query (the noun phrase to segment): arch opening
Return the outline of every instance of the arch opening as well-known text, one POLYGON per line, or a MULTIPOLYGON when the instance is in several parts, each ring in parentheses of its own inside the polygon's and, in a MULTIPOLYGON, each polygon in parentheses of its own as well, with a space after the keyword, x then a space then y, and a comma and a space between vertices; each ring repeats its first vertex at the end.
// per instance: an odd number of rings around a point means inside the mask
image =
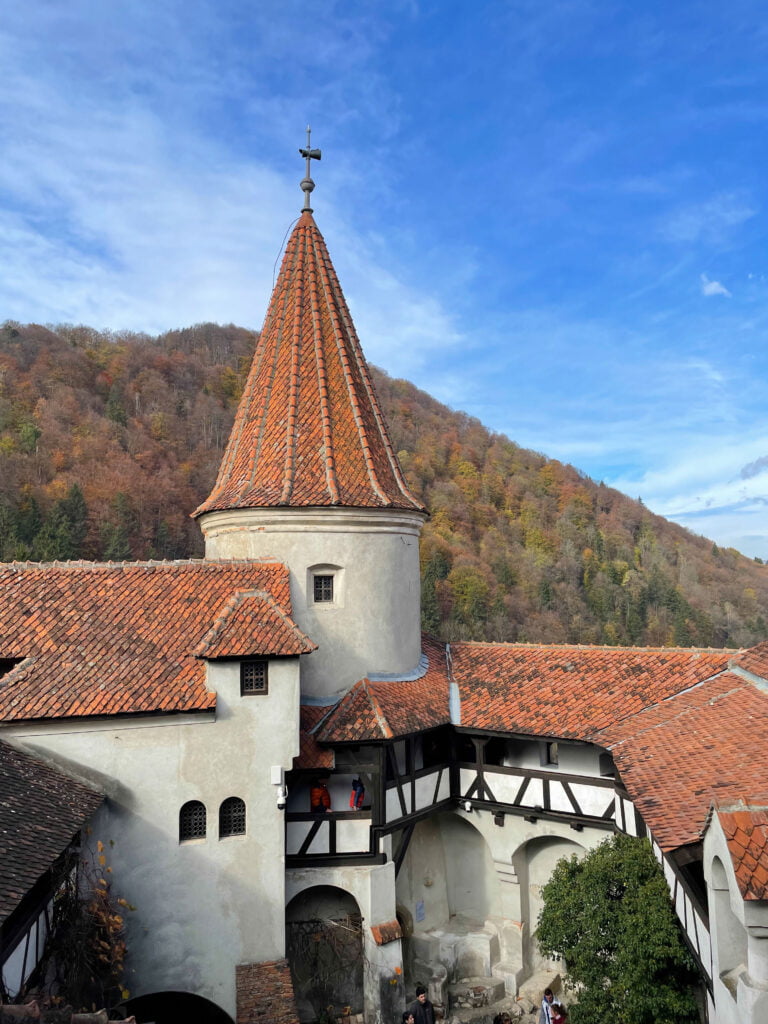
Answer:
POLYGON ((286 906, 286 948, 300 1020, 304 1022, 315 1021, 332 1005, 337 1017, 346 1006, 351 1014, 363 1012, 365 962, 361 912, 356 900, 349 892, 333 886, 315 886, 301 891, 286 906))
POLYGON ((581 845, 571 840, 554 836, 542 836, 527 841, 514 853, 513 862, 520 885, 521 919, 523 926, 522 945, 523 975, 528 976, 539 970, 560 970, 560 965, 541 956, 538 949, 537 933, 538 919, 543 907, 542 889, 551 876, 557 862, 564 857, 570 857, 573 853, 583 856, 586 851, 581 845))
POLYGON ((200 1024, 234 1024, 232 1017, 214 1003, 205 998, 191 993, 166 991, 140 996, 127 1000, 122 1006, 128 1016, 135 1016, 138 1024, 200 1024))

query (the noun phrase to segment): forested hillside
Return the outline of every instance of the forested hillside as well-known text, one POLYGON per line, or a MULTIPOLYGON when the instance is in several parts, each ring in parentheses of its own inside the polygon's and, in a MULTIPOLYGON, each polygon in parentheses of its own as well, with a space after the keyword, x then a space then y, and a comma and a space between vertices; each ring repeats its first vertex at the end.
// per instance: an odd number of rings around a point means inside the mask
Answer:
MULTIPOLYGON (((768 637, 768 567, 701 539, 649 512, 643 505, 583 476, 575 469, 518 447, 506 437, 490 433, 476 420, 449 410, 410 384, 374 371, 380 398, 409 484, 432 512, 422 540, 423 615, 426 628, 447 638, 650 645, 744 646, 768 637)), ((206 324, 161 335, 105 334, 83 327, 48 328, 7 323, 0 329, 0 559, 13 560, 180 558, 204 553, 199 528, 188 516, 211 489, 257 336, 238 327, 206 324)))

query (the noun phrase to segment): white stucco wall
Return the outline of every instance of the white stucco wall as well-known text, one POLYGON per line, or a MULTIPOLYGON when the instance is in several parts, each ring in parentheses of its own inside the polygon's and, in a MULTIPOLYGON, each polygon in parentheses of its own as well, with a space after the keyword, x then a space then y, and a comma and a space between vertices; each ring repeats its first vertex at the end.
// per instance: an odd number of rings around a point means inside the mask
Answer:
POLYGON ((341 692, 369 673, 405 673, 417 668, 420 656, 420 586, 418 539, 424 518, 421 514, 388 510, 328 509, 245 509, 208 513, 199 520, 206 539, 207 559, 275 557, 290 569, 292 611, 295 621, 320 647, 302 660, 302 692, 315 696, 341 692), (333 604, 314 604, 311 588, 311 567, 339 574, 333 604))
POLYGON ((235 1016, 235 964, 277 959, 284 955, 284 822, 270 778, 271 765, 289 768, 298 749, 299 667, 296 658, 270 661, 268 695, 240 697, 239 662, 209 663, 209 687, 217 692, 217 715, 164 717, 4 727, 1 734, 103 788, 109 798, 95 825, 93 838, 105 842, 115 890, 137 908, 127 915, 129 960, 126 982, 133 996, 174 989, 204 996, 235 1016), (178 843, 179 808, 188 800, 201 800, 207 808, 207 838, 178 843), (246 835, 218 839, 218 809, 229 796, 242 797, 247 807, 246 835))

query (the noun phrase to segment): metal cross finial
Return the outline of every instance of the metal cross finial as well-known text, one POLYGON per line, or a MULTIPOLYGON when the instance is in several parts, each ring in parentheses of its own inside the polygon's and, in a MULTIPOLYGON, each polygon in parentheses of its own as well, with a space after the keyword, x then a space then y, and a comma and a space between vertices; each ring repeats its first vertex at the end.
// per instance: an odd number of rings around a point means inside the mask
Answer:
POLYGON ((315 189, 315 184, 311 177, 310 170, 310 163, 312 159, 321 160, 321 149, 311 149, 311 128, 308 124, 306 131, 307 131, 307 143, 306 147, 299 150, 300 155, 306 159, 306 169, 305 176, 299 185, 305 194, 303 211, 312 212, 310 204, 310 194, 315 189))

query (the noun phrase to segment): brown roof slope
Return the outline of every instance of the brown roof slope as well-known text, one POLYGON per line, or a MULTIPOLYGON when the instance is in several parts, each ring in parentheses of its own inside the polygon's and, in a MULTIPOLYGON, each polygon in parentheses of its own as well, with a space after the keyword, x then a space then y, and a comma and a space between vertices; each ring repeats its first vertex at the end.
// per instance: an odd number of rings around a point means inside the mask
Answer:
MULTIPOLYGON (((169 563, 65 563, 52 565, 14 564, 0 566, 0 659, 24 659, 0 679, 0 721, 132 713, 201 711, 215 709, 215 695, 206 689, 205 664, 192 654, 212 627, 228 599, 238 591, 267 590, 287 618, 290 613, 288 570, 273 561, 191 562, 169 563)), ((284 643, 285 623, 281 616, 273 640, 277 649, 284 643)), ((260 653, 270 648, 270 638, 262 635, 257 643, 260 653)))
POLYGON ((214 624, 194 651, 195 656, 209 659, 239 657, 250 657, 256 655, 295 656, 311 652, 317 649, 317 645, 306 635, 266 591, 237 592, 230 597, 214 624))
POLYGON ((728 810, 719 809, 717 813, 726 838, 736 877, 742 897, 748 900, 763 900, 768 898, 768 812, 766 808, 740 807, 728 810))
POLYGON ((458 643, 450 645, 451 672, 459 687, 461 703, 461 725, 489 730, 560 736, 564 738, 589 739, 598 731, 726 668, 733 652, 689 649, 659 649, 505 644, 458 643))
POLYGON ((283 506, 391 507, 424 511, 409 491, 395 455, 354 327, 323 238, 309 212, 304 212, 291 236, 215 486, 208 498, 193 515, 213 510, 283 506))
POLYGON ((757 676, 768 679, 768 641, 763 641, 757 645, 743 652, 733 658, 732 663, 734 667, 740 668, 757 676))
POLYGON ((330 713, 318 730, 317 737, 320 742, 359 742, 364 740, 387 739, 433 728, 450 723, 449 702, 449 684, 444 644, 424 636, 423 649, 428 659, 427 673, 415 680, 397 681, 364 679, 355 684, 330 713))
POLYGON ((103 799, 100 794, 44 763, 0 741, 0 895, 0 924, 4 921, 38 880, 53 864, 88 818, 97 810, 103 799))
POLYGON ((626 787, 663 850, 698 841, 712 803, 731 803, 743 797, 749 803, 768 804, 768 749, 761 736, 759 723, 766 720, 768 696, 735 673, 725 672, 608 728, 594 740, 610 749, 626 787))

